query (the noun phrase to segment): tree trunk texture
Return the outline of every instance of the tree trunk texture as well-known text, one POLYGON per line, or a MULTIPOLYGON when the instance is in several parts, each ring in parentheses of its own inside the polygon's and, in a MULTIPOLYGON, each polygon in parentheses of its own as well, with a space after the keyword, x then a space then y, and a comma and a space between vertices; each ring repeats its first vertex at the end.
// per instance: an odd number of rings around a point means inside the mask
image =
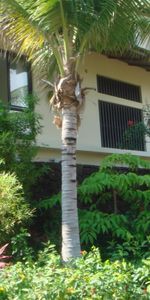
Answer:
POLYGON ((80 248, 79 227, 78 221, 77 198, 77 189, 76 166, 76 153, 77 131, 77 109, 74 105, 69 108, 62 108, 62 258, 64 262, 66 262, 73 258, 80 257, 80 248))

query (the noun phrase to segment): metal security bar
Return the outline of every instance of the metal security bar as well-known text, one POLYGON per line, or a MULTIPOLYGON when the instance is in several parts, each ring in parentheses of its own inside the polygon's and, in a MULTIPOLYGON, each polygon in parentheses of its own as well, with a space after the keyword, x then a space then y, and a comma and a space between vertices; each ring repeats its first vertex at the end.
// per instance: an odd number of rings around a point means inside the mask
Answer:
POLYGON ((141 96, 141 91, 140 87, 135 85, 120 81, 112 79, 107 77, 97 75, 97 82, 98 92, 105 94, 106 94, 117 97, 122 98, 133 101, 137 102, 141 102, 142 101, 141 96))
POLYGON ((113 148, 133 150, 141 151, 145 151, 144 134, 144 126, 142 120, 142 111, 139 109, 110 103, 99 101, 100 124, 101 134, 101 141, 102 147, 113 148))

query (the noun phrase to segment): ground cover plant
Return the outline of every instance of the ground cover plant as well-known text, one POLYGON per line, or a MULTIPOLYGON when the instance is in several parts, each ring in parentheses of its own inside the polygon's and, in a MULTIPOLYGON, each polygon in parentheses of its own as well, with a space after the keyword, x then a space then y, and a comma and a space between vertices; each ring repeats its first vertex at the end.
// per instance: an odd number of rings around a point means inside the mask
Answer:
POLYGON ((39 253, 38 259, 35 263, 29 259, 24 263, 19 262, 2 270, 0 273, 0 300, 7 300, 76 300, 74 299, 83 300, 99 299, 108 300, 135 300, 150 299, 150 259, 143 260, 139 266, 134 266, 133 264, 122 261, 111 262, 108 260, 102 262, 98 249, 94 248, 88 253, 83 250, 81 258, 77 259, 72 263, 65 265, 62 264, 60 256, 57 254, 52 245, 48 245, 45 249, 39 253))

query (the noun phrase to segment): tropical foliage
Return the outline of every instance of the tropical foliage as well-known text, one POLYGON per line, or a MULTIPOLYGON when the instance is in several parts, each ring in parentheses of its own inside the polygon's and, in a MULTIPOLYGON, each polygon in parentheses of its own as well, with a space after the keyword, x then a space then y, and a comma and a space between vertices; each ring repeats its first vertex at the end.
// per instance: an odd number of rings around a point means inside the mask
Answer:
POLYGON ((55 251, 53 246, 49 245, 45 250, 40 252, 38 260, 35 262, 28 261, 24 264, 19 262, 14 265, 6 268, 0 274, 0 299, 5 300, 10 300, 14 299, 19 300, 41 300, 55 300, 94 299, 135 300, 148 300, 150 296, 150 286, 149 282, 150 272, 150 259, 143 260, 139 266, 135 266, 132 264, 125 261, 119 261, 111 262, 108 260, 102 263, 98 249, 93 248, 91 252, 87 253, 83 250, 81 258, 77 259, 73 266, 62 266, 60 257, 55 251))
MULTIPOLYGON (((101 248, 103 258, 112 257, 113 259, 125 257, 131 260, 137 260, 150 255, 149 249, 150 235, 150 216, 149 212, 150 204, 150 177, 149 170, 150 166, 148 162, 130 154, 113 154, 115 155, 107 156, 102 162, 99 170, 88 177, 78 186, 79 210, 80 231, 82 244, 87 249, 93 244, 101 248)), ((51 199, 47 199, 40 201, 38 207, 47 210, 53 207, 57 208, 60 201, 60 194, 54 195, 51 199)), ((55 227, 55 222, 52 221, 55 227)))
POLYGON ((4 163, 0 165, 0 169, 7 172, 14 172, 19 180, 23 186, 24 192, 29 201, 29 191, 31 186, 42 173, 45 169, 38 170, 32 162, 37 153, 37 146, 35 145, 35 141, 36 135, 40 132, 41 128, 40 123, 40 117, 34 110, 35 104, 39 100, 34 96, 28 95, 24 100, 26 103, 27 107, 19 112, 13 111, 9 112, 9 107, 0 102, 0 159, 2 159, 4 163))
POLYGON ((76 152, 77 128, 80 122, 79 113, 85 99, 85 89, 81 87, 81 80, 78 74, 80 62, 89 51, 96 51, 105 53, 126 51, 136 49, 139 44, 141 44, 149 34, 149 20, 147 16, 147 11, 149 7, 149 0, 128 0, 124 1, 108 0, 99 1, 91 0, 52 0, 27 0, 1 0, 0 13, 0 26, 1 38, 6 48, 17 51, 18 55, 26 54, 32 62, 33 66, 38 66, 38 72, 46 74, 46 80, 52 75, 52 70, 56 71, 55 83, 48 82, 53 91, 53 96, 50 101, 53 108, 57 113, 54 119, 54 123, 59 127, 62 127, 62 246, 62 254, 64 261, 80 255, 80 247, 77 209, 76 152))
POLYGON ((125 256, 131 259, 137 259, 149 255, 149 246, 150 216, 149 212, 150 202, 150 174, 140 175, 140 168, 146 168, 148 173, 149 167, 149 163, 129 154, 124 155, 116 155, 108 156, 103 162, 99 171, 84 180, 84 181, 78 189, 80 197, 86 208, 80 212, 81 216, 80 226, 82 242, 90 243, 92 244, 98 240, 101 246, 101 240, 105 239, 109 245, 110 252, 116 248, 116 257, 125 256), (87 211, 87 207, 90 209, 87 211))
POLYGON ((147 37, 149 26, 148 17, 145 11, 149 9, 149 1, 143 0, 142 2, 138 0, 115 2, 117 1, 102 1, 100 2, 92 0, 82 1, 55 0, 51 1, 50 0, 36 1, 30 0, 27 2, 24 0, 20 1, 16 0, 1 0, 1 36, 10 38, 11 42, 10 47, 18 50, 20 54, 26 53, 35 65, 40 64, 44 70, 52 66, 56 62, 61 76, 66 74, 68 63, 75 64, 77 69, 80 60, 85 52, 93 50, 98 52, 107 51, 119 51, 124 49, 128 50, 131 46, 136 47, 147 37), (8 20, 7 16, 11 17, 8 20))
POLYGON ((33 214, 26 201, 24 200, 23 195, 22 187, 20 183, 18 181, 15 175, 10 173, 0 172, 0 241, 1 245, 4 242, 8 242, 13 235, 19 230, 19 228, 28 222, 33 214))

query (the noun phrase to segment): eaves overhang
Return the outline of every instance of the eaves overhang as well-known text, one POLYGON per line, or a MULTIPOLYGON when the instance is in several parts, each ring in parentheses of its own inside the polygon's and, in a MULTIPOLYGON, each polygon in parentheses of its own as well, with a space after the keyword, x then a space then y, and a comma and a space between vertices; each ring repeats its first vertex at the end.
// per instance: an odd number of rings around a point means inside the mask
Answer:
POLYGON ((127 63, 128 65, 140 67, 144 69, 149 72, 150 72, 150 51, 148 50, 143 50, 142 48, 138 48, 131 51, 127 51, 121 54, 116 52, 117 53, 105 53, 106 56, 113 59, 117 59, 127 63))

